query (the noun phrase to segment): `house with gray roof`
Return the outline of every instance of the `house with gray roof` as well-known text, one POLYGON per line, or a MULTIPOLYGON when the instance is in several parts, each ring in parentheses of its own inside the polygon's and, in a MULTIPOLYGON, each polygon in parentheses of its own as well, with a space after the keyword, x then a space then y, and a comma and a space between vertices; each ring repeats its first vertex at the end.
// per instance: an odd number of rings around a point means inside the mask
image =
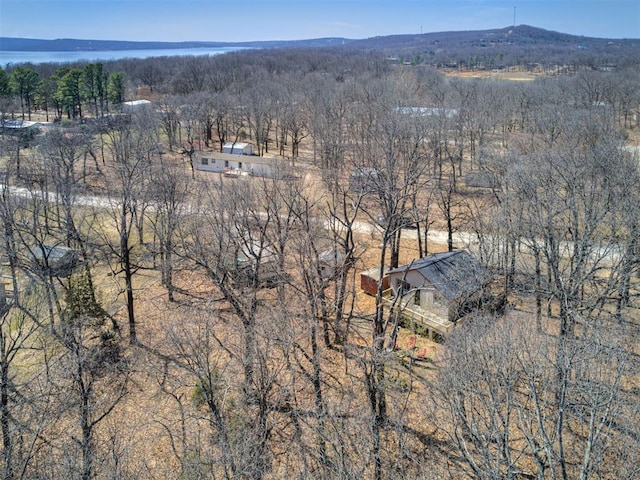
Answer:
POLYGON ((444 336, 471 305, 477 304, 485 288, 491 280, 491 276, 485 267, 466 251, 461 250, 430 255, 413 261, 406 265, 393 269, 388 272, 390 286, 393 293, 392 304, 401 311, 403 316, 409 317, 434 332, 444 336))

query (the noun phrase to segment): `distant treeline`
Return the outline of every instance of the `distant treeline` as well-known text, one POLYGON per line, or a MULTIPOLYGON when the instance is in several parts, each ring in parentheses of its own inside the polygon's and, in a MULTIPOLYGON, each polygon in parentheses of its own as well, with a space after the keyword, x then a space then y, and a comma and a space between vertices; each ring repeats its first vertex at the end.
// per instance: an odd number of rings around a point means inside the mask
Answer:
MULTIPOLYGON (((551 46, 548 51, 541 47, 523 47, 509 55, 487 48, 482 56, 461 50, 458 57, 442 55, 436 65, 428 64, 429 56, 417 55, 413 58, 383 54, 378 50, 366 50, 346 46, 327 48, 283 48, 243 50, 215 56, 172 56, 141 59, 125 59, 96 63, 8 65, 5 70, 0 69, 0 96, 5 102, 1 112, 22 112, 24 118, 36 110, 51 114, 56 118, 81 118, 87 114, 99 116, 108 112, 110 107, 126 100, 170 95, 211 94, 225 93, 239 98, 257 88, 264 97, 270 84, 288 85, 301 82, 310 93, 317 91, 319 79, 325 79, 325 83, 360 81, 367 78, 381 78, 398 69, 409 69, 419 78, 428 83, 438 67, 467 69, 512 68, 534 69, 557 73, 602 72, 602 81, 619 83, 608 77, 633 78, 640 64, 640 48, 631 55, 617 57, 617 64, 608 63, 609 57, 588 56, 589 49, 573 50, 573 57, 564 54, 553 56, 551 46), (548 61, 537 63, 535 59, 546 54, 548 61), (6 104, 10 99, 20 104, 14 105, 6 104)), ((631 107, 625 96, 613 95, 611 103, 625 102, 624 110, 631 107)), ((606 92, 619 90, 620 88, 609 88, 606 92)))
POLYGON ((82 66, 60 66, 52 70, 50 65, 46 68, 37 68, 33 66, 21 65, 6 71, 0 67, 0 100, 4 100, 0 113, 4 115, 18 110, 10 104, 12 99, 20 102, 19 109, 23 118, 31 118, 31 113, 37 110, 44 111, 48 120, 51 112, 56 120, 65 116, 70 119, 82 118, 84 111, 89 107, 92 115, 99 116, 107 112, 110 104, 119 104, 124 101, 125 87, 125 79, 123 73, 106 71, 102 63, 89 63, 82 66))

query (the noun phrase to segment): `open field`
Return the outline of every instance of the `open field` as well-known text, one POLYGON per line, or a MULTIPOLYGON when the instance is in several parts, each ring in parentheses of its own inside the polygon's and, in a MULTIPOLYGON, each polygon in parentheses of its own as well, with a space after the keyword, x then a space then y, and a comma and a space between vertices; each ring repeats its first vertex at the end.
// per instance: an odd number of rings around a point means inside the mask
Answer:
POLYGON ((441 70, 445 76, 455 78, 470 78, 489 79, 499 81, 512 81, 516 82, 527 81, 532 81, 547 76, 545 73, 540 73, 517 71, 489 70, 479 71, 465 71, 446 69, 441 70))

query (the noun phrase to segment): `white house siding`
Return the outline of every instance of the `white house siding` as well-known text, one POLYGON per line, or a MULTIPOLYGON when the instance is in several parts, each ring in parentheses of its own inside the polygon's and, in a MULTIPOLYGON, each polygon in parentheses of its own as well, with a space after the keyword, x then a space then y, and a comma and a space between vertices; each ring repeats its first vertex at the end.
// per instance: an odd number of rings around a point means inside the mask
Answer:
POLYGON ((268 164, 264 163, 258 163, 252 162, 248 164, 251 171, 253 175, 258 176, 270 176, 274 173, 276 160, 274 158, 272 163, 268 164))
POLYGON ((390 275, 390 285, 394 292, 394 296, 397 296, 401 288, 402 282, 406 282, 410 289, 409 293, 402 295, 400 302, 402 307, 420 310, 428 311, 443 319, 447 319, 450 315, 448 301, 417 271, 409 271, 405 273, 396 273, 390 275), (420 298, 419 305, 415 302, 416 291, 420 298))
POLYGON ((263 157, 228 154, 216 152, 197 152, 194 158, 194 168, 197 170, 222 173, 227 170, 240 170, 255 176, 273 176, 282 161, 274 157, 263 157))
POLYGON ((208 157, 205 155, 201 155, 203 156, 199 156, 194 160, 195 164, 194 166, 196 170, 216 172, 223 172, 223 167, 212 157, 208 157))
POLYGON ((407 283, 411 288, 422 288, 425 284, 425 278, 417 271, 407 271, 409 272, 396 273, 390 275, 390 285, 394 292, 394 295, 397 295, 400 286, 403 281, 407 283))

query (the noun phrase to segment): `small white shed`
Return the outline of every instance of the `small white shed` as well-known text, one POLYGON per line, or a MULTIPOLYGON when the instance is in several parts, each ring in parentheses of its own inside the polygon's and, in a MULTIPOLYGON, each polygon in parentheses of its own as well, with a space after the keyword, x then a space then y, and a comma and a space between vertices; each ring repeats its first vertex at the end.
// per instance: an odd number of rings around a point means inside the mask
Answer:
POLYGON ((142 110, 146 108, 150 108, 151 102, 148 100, 141 99, 143 100, 128 101, 122 103, 122 111, 125 113, 131 113, 142 110))
POLYGON ((228 142, 223 145, 222 153, 238 155, 253 155, 253 145, 248 143, 240 142, 228 142))

